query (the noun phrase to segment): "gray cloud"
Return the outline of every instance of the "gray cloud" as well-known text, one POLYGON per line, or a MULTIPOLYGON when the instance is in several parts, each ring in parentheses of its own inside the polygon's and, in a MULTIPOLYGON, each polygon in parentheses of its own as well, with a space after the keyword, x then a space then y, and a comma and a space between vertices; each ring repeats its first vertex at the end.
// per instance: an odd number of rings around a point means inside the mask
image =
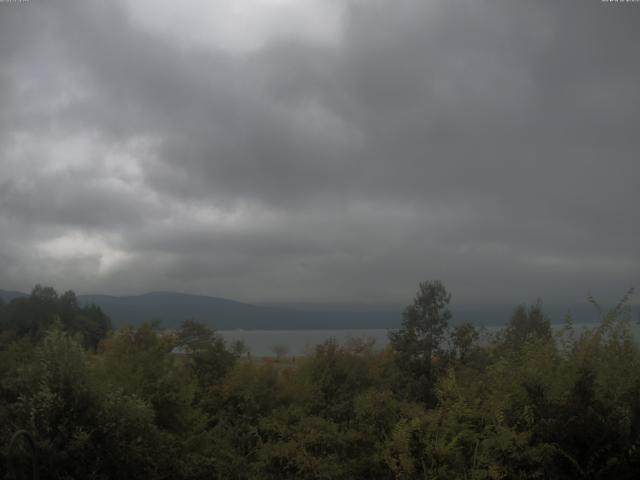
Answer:
POLYGON ((235 51, 210 43, 178 42, 174 32, 143 28, 121 3, 89 1, 0 5, 0 287, 27 288, 38 281, 85 291, 130 293, 155 289, 174 289, 257 301, 406 302, 422 278, 444 278, 459 301, 518 302, 540 296, 554 303, 579 301, 588 289, 612 299, 638 280, 640 268, 638 205, 640 84, 640 7, 596 2, 420 1, 345 3, 340 32, 331 43, 285 29, 254 49, 235 51))

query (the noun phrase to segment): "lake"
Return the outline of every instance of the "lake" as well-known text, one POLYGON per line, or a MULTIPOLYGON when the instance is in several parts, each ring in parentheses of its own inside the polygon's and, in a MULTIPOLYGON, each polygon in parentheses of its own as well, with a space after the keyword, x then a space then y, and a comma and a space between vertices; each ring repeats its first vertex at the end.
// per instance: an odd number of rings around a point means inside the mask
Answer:
POLYGON ((378 329, 362 330, 357 330, 224 330, 218 331, 229 344, 239 340, 243 340, 254 357, 273 356, 273 347, 277 345, 285 346, 288 350, 287 355, 298 356, 305 354, 307 350, 333 337, 341 343, 346 341, 350 338, 375 338, 375 347, 382 349, 388 344, 387 329, 378 329))
MULTIPOLYGON (((356 329, 352 330, 222 330, 218 331, 228 344, 242 339, 254 357, 274 356, 273 347, 279 345, 286 347, 288 351, 287 356, 297 356, 304 355, 309 350, 331 338, 335 338, 338 342, 343 343, 352 338, 371 338, 375 340, 375 349, 384 349, 388 343, 388 329, 356 329)), ((504 326, 488 326, 483 328, 485 335, 495 333, 504 326)), ((577 332, 581 329, 597 326, 597 323, 575 324, 577 332)), ((640 338, 640 327, 637 323, 633 323, 632 328, 637 338, 640 338)), ((563 328, 564 324, 554 324, 553 329, 563 328)))

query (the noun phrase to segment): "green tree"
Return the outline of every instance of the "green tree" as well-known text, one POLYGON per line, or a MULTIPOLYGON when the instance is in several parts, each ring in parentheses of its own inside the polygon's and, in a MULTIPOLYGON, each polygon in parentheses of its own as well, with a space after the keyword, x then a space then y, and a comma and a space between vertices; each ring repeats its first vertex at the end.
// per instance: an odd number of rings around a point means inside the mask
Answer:
POLYGON ((455 326, 451 334, 451 339, 453 346, 453 352, 455 357, 463 363, 467 361, 468 357, 479 338, 479 333, 475 326, 469 323, 465 323, 460 325, 455 326))
POLYGON ((17 402, 12 405, 12 430, 25 429, 34 434, 39 459, 41 479, 97 478, 174 478, 171 462, 175 462, 166 452, 168 446, 154 423, 154 413, 149 404, 138 397, 124 394, 121 389, 107 387, 96 377, 90 357, 76 340, 63 331, 57 323, 46 335, 37 349, 29 369, 23 372, 27 377, 17 402))
POLYGON ((227 350, 224 339, 213 330, 204 324, 191 320, 187 320, 182 322, 176 333, 176 347, 183 349, 187 357, 186 362, 187 367, 194 375, 199 385, 201 390, 205 391, 209 388, 220 383, 225 376, 232 368, 236 360, 236 354, 227 350))
POLYGON ((509 350, 517 350, 523 347, 527 341, 538 339, 548 340, 552 338, 552 333, 549 319, 543 314, 541 301, 539 300, 527 310, 525 305, 520 305, 516 308, 504 333, 504 341, 505 347, 509 350))
POLYGON ((276 361, 280 361, 286 357, 286 356, 289 352, 289 350, 287 346, 282 344, 277 344, 272 347, 271 350, 275 355, 276 357, 276 361))
POLYGON ((176 331, 176 347, 182 348, 189 353, 192 353, 207 348, 217 340, 216 334, 212 329, 201 323, 194 320, 184 320, 176 331))
POLYGON ((74 291, 68 291, 59 296, 53 288, 36 285, 29 297, 13 299, 8 305, 0 309, 0 328, 3 332, 2 337, 27 337, 34 343, 40 341, 55 322, 60 322, 64 331, 73 334, 80 334, 83 346, 95 350, 111 329, 110 318, 96 305, 80 306, 74 291))
POLYGON ((172 353, 175 345, 173 337, 159 333, 155 325, 149 323, 145 323, 136 329, 127 326, 117 331, 104 342, 104 353, 99 364, 104 383, 109 384, 114 388, 121 388, 126 395, 134 395, 151 405, 155 413, 158 426, 167 431, 181 435, 190 428, 194 414, 191 407, 195 393, 195 386, 189 376, 179 368, 178 360, 172 353))
POLYGON ((451 314, 448 307, 451 299, 451 295, 440 280, 421 282, 412 304, 406 307, 403 313, 402 325, 400 329, 389 334, 391 346, 395 352, 399 367, 409 373, 416 381, 413 394, 420 400, 432 400, 433 385, 435 380, 434 365, 437 361, 436 356, 441 356, 442 352, 441 347, 451 314))

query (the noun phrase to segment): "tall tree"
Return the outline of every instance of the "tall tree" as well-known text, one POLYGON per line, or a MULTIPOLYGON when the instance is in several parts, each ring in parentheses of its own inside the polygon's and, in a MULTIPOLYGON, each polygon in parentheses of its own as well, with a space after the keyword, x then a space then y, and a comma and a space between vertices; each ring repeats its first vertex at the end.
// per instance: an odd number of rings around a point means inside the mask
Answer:
POLYGON ((422 400, 428 400, 433 389, 434 377, 434 363, 438 360, 434 358, 442 353, 441 347, 451 314, 448 308, 451 299, 451 295, 447 290, 442 282, 438 280, 421 282, 412 304, 405 307, 401 328, 389 334, 391 345, 395 352, 399 367, 412 375, 417 380, 415 395, 422 400))
POLYGON ((205 391, 212 386, 219 383, 234 365, 237 355, 227 349, 223 338, 208 326, 193 320, 184 320, 176 331, 176 346, 184 350, 188 357, 187 364, 195 376, 201 389, 205 391))
POLYGON ((531 306, 528 312, 524 305, 519 305, 515 310, 505 331, 504 338, 505 347, 509 350, 518 350, 528 341, 535 339, 540 339, 549 340, 552 336, 551 326, 549 320, 542 311, 542 305, 539 299, 536 304, 531 306))
POLYGON ((459 359, 462 363, 466 362, 471 351, 478 340, 480 335, 475 326, 468 322, 454 327, 451 336, 454 356, 459 359))

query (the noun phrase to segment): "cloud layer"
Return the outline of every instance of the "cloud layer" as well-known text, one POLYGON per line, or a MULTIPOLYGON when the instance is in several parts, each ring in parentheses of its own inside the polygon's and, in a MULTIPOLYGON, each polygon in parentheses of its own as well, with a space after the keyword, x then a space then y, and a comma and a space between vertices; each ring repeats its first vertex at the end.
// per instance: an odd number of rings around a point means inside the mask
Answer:
POLYGON ((27 289, 37 281, 84 292, 129 293, 161 289, 227 296, 250 301, 407 302, 421 279, 442 278, 461 302, 576 301, 588 290, 611 300, 639 281, 640 263, 639 183, 640 53, 640 6, 578 1, 511 2, 506 0, 414 1, 261 0, 206 2, 98 2, 100 1, 0 3, 0 287, 27 289))

